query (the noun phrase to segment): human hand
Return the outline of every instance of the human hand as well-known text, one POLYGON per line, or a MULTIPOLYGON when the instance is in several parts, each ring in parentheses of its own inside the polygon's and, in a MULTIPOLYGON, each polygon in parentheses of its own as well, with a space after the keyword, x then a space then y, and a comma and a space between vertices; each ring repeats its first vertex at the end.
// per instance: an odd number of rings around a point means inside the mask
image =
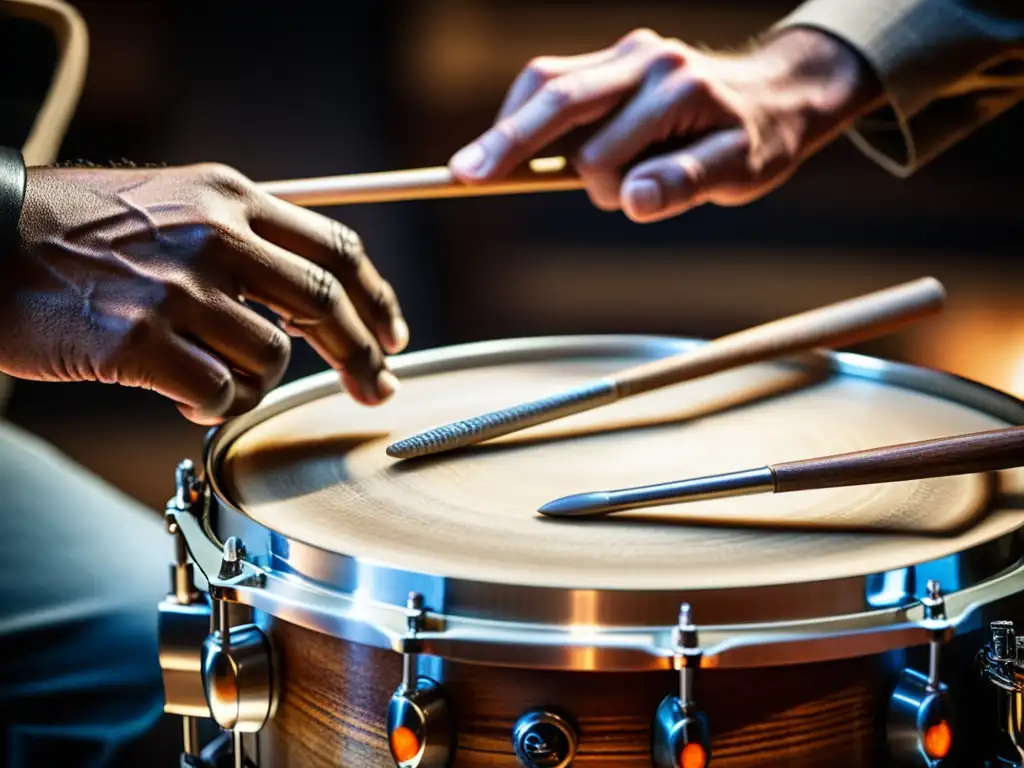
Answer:
POLYGON ((290 357, 290 335, 304 338, 341 377, 350 394, 365 405, 381 402, 393 393, 398 383, 387 368, 384 352, 396 353, 407 344, 408 330, 393 291, 370 262, 357 235, 334 220, 271 197, 234 169, 214 163, 162 169, 29 169, 17 248, 0 266, 0 370, 20 378, 48 381, 96 381, 152 389, 176 402, 183 415, 198 424, 215 424, 251 408, 282 379, 290 357), (247 299, 270 308, 282 318, 280 328, 245 305, 247 299))
POLYGON ((573 162, 594 205, 605 210, 621 210, 635 222, 651 222, 673 216, 706 202, 729 206, 747 203, 763 195, 789 178, 804 159, 836 136, 873 103, 881 88, 856 54, 836 39, 811 29, 793 29, 742 55, 705 52, 647 30, 635 30, 609 49, 577 56, 536 58, 515 80, 492 128, 454 155, 449 164, 454 176, 468 183, 497 179, 532 158, 553 141, 575 129, 602 124, 582 146, 573 162), (637 162, 637 157, 667 142, 674 148, 637 162))

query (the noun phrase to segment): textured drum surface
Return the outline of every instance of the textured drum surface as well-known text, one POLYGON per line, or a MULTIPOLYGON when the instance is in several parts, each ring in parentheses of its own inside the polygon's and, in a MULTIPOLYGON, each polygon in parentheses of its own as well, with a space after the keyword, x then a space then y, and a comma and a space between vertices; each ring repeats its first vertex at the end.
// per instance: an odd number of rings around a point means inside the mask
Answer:
POLYGON ((797 493, 724 499, 638 511, 590 521, 554 521, 536 514, 539 505, 568 493, 633 486, 1004 426, 1005 422, 953 402, 877 382, 765 363, 682 384, 515 434, 465 451, 419 461, 401 462, 386 456, 385 445, 419 430, 540 397, 643 360, 618 356, 512 363, 406 377, 396 399, 379 409, 359 406, 343 394, 331 395, 280 413, 246 431, 230 445, 221 471, 225 493, 250 517, 281 535, 342 554, 416 571, 482 582, 578 588, 657 589, 734 587, 832 579, 877 572, 943 557, 1008 532, 1024 521, 1018 500, 1024 484, 1020 471, 797 493))

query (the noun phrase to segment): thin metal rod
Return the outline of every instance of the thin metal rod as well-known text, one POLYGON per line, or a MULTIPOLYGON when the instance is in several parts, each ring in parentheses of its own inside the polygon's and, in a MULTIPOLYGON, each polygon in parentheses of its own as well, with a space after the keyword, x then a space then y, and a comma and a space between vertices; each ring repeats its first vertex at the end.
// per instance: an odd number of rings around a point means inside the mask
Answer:
POLYGON ((201 747, 200 749, 198 726, 198 719, 186 715, 182 717, 183 735, 183 751, 188 756, 199 756, 201 747))
POLYGON ((234 768, 244 768, 244 756, 242 742, 242 733, 236 730, 232 732, 233 748, 233 758, 234 768))
POLYGON ((764 493, 774 493, 775 489, 773 472, 767 467, 757 469, 627 489, 576 494, 557 499, 542 506, 538 511, 542 514, 555 517, 576 517, 606 514, 614 512, 691 501, 712 499, 764 493))

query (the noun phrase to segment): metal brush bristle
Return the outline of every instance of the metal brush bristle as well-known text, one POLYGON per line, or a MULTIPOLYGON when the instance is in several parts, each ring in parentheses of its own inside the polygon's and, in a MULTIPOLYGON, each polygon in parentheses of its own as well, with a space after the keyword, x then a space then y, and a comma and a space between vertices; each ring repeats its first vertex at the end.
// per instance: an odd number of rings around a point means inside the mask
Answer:
POLYGON ((616 384, 610 380, 599 381, 558 394, 502 410, 496 411, 429 430, 391 444, 386 449, 388 456, 401 459, 414 458, 443 452, 481 442, 535 425, 551 421, 615 401, 617 397, 616 384))

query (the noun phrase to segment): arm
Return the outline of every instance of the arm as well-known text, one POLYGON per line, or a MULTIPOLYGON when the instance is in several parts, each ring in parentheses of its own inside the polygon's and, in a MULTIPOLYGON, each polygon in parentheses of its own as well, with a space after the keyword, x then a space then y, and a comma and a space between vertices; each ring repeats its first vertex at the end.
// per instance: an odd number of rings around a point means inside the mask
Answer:
POLYGON ((1017 0, 809 0, 773 27, 774 33, 798 27, 814 28, 843 40, 863 57, 885 87, 886 106, 857 120, 847 134, 861 150, 893 174, 906 177, 986 123, 1014 106, 1024 95, 1024 4, 1017 0))

